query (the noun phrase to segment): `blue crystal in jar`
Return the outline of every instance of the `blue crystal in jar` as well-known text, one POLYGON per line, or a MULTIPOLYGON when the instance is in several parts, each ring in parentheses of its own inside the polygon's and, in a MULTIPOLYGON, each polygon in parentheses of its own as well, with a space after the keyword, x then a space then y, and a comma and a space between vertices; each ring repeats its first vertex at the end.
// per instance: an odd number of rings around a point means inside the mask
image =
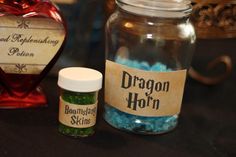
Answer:
MULTIPOLYGON (((173 129, 177 126, 178 119, 178 115, 169 116, 153 117, 147 117, 134 115, 123 112, 107 104, 105 104, 105 108, 104 119, 110 124, 114 127, 119 129, 133 132, 141 134, 159 134, 164 133, 173 129)), ((164 72, 168 72, 172 71, 172 70, 168 68, 163 64, 158 62, 155 64, 151 66, 146 61, 138 62, 137 60, 133 60, 125 59, 120 57, 116 57, 115 62, 129 67, 138 69, 142 70, 151 71, 164 72)))

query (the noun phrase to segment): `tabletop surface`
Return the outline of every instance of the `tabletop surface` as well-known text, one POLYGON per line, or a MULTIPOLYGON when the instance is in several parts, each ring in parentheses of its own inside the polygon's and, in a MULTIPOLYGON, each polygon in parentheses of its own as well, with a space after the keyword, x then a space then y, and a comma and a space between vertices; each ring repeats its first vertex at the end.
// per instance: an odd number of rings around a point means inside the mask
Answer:
POLYGON ((235 80, 236 76, 234 72, 228 80, 216 86, 205 86, 189 78, 187 81, 183 102, 182 110, 178 126, 175 130, 167 134, 150 136, 141 135, 137 135, 117 130, 113 128, 103 120, 102 116, 103 104, 103 91, 100 92, 99 101, 99 108, 98 121, 96 127, 96 132, 92 137, 75 139, 60 134, 57 129, 58 123, 58 89, 56 84, 57 78, 48 76, 43 80, 42 84, 48 99, 48 107, 44 108, 25 109, 13 110, 0 110, 0 156, 19 157, 52 157, 69 156, 73 157, 78 156, 99 156, 104 157, 108 156, 119 157, 137 156, 135 157, 148 156, 160 156, 165 157, 169 156, 188 157, 232 157, 236 155, 236 111, 236 106, 234 100, 236 96, 235 88, 236 84, 235 80))

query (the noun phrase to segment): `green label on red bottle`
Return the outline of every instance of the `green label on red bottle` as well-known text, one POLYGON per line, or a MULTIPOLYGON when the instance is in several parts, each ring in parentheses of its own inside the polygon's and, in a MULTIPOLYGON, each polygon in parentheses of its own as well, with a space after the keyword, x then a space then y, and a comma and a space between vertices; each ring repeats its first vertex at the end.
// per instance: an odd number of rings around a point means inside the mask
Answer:
POLYGON ((53 58, 59 50, 65 38, 65 30, 63 25, 51 19, 43 18, 25 18, 14 16, 5 16, 0 18, 0 45, 1 49, 0 54, 0 66, 2 70, 6 73, 19 74, 39 74, 53 58))

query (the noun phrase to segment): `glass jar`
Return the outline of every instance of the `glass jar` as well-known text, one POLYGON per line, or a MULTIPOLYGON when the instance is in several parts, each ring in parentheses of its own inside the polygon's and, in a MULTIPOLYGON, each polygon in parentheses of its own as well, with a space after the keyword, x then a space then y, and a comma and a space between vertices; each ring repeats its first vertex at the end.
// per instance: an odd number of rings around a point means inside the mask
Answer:
POLYGON ((189 20, 189 16, 191 12, 191 2, 188 0, 175 1, 175 0, 162 1, 144 0, 116 0, 118 8, 107 21, 106 30, 106 58, 105 93, 105 108, 104 119, 111 125, 116 128, 141 134, 158 134, 168 132, 176 127, 180 110, 187 69, 189 68, 195 44, 195 32, 189 20))

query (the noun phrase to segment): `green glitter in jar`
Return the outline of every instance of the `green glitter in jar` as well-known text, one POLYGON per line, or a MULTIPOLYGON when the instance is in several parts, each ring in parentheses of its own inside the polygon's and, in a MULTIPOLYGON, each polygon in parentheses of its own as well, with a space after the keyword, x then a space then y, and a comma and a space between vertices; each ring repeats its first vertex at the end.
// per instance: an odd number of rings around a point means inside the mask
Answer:
POLYGON ((98 91, 102 86, 102 74, 96 70, 85 68, 67 68, 60 71, 59 74, 58 84, 61 89, 60 95, 59 116, 59 132, 65 135, 76 137, 86 137, 91 135, 95 133, 95 128, 97 109, 97 101, 98 91))
MULTIPOLYGON (((83 93, 74 92, 65 90, 61 90, 61 98, 65 101, 72 104, 85 105, 91 104, 95 104, 97 100, 97 92, 83 93)), ((67 126, 59 122, 59 132, 61 132, 63 134, 75 137, 84 137, 92 135, 95 131, 95 126, 90 127, 86 128, 76 128, 67 126)))

